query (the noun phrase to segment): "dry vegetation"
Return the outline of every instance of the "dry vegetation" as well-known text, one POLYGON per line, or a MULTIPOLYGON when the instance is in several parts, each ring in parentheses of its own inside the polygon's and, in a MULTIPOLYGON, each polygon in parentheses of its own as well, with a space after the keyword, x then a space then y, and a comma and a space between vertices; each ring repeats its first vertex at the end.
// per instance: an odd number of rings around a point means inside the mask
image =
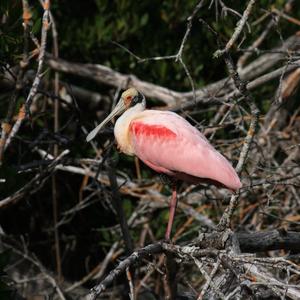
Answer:
POLYGON ((142 66, 168 61, 179 66, 190 90, 174 89, 138 76, 132 70, 127 73, 99 64, 73 62, 59 56, 59 29, 49 0, 32 1, 31 6, 42 6, 38 18, 42 20, 39 33, 34 34, 32 27, 32 7, 24 0, 22 4, 23 33, 23 50, 16 65, 1 59, 1 100, 2 127, 0 145, 1 174, 0 227, 0 294, 7 298, 46 299, 119 299, 123 298, 140 299, 300 299, 300 197, 299 193, 300 157, 300 107, 298 86, 300 81, 300 35, 296 1, 277 1, 275 6, 268 2, 249 0, 237 10, 230 7, 230 1, 199 1, 186 17, 184 34, 173 55, 142 58, 135 51, 134 44, 130 48, 114 43, 113 48, 121 48, 123 57, 129 57, 142 66), (207 185, 194 186, 181 183, 179 191, 179 202, 172 244, 162 240, 166 224, 170 189, 165 182, 136 159, 127 158, 117 153, 111 128, 105 130, 90 145, 84 143, 88 131, 107 114, 123 89, 133 85, 148 98, 151 106, 175 111, 185 117, 205 134, 212 144, 232 162, 242 179, 243 187, 237 194, 230 195, 226 190, 207 185), (207 60, 216 61, 226 70, 228 76, 200 87, 193 71, 183 55, 194 47, 188 41, 196 23, 206 30, 210 40, 215 46, 207 60), (220 28, 227 18, 232 18, 236 24, 225 34, 220 28), (289 37, 282 34, 281 25, 289 29, 289 37), (204 11, 209 9, 214 21, 205 17, 204 11), (100 93, 83 82, 91 82, 92 87, 99 87, 100 93))

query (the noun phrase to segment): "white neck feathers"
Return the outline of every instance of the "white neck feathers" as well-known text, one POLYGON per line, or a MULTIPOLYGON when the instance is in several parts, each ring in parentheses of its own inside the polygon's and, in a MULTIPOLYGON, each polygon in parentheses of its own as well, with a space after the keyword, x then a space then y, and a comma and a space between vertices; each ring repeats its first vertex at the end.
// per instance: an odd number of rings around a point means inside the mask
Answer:
POLYGON ((118 119, 116 122, 114 129, 114 134, 118 144, 119 149, 124 153, 128 155, 134 155, 134 152, 131 143, 129 134, 129 130, 130 122, 135 119, 139 118, 141 113, 145 110, 145 101, 141 102, 143 103, 139 103, 125 111, 118 119))

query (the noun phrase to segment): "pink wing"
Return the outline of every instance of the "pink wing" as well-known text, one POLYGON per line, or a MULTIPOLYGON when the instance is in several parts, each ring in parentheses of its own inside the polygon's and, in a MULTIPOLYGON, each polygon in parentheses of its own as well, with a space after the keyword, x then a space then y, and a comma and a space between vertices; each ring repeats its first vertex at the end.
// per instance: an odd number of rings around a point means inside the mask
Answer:
POLYGON ((220 183, 230 189, 235 190, 241 188, 241 183, 237 174, 229 162, 218 152, 213 147, 201 133, 184 119, 175 113, 151 110, 147 110, 142 113, 141 118, 131 121, 129 130, 130 134, 130 140, 136 155, 146 164, 157 172, 165 173, 171 175, 181 174, 180 178, 184 177, 189 178, 185 174, 199 178, 199 182, 202 179, 209 179, 220 183))

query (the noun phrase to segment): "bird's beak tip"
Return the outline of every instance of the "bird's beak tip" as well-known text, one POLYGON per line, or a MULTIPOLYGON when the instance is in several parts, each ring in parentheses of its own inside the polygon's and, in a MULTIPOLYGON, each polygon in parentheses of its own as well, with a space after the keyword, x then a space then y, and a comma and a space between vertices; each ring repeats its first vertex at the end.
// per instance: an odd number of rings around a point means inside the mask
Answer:
POLYGON ((91 132, 87 135, 86 140, 87 143, 91 141, 95 136, 94 131, 91 132))
POLYGON ((86 142, 90 142, 104 126, 116 116, 117 116, 123 113, 126 109, 125 104, 124 106, 124 101, 125 100, 121 99, 111 113, 95 128, 88 134, 86 138, 86 142))

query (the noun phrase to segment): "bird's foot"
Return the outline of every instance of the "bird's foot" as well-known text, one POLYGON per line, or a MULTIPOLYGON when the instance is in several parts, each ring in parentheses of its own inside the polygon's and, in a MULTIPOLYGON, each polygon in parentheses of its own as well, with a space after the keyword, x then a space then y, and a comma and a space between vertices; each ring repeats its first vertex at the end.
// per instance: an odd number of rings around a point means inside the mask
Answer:
POLYGON ((165 237, 162 241, 163 243, 172 244, 173 246, 174 243, 170 237, 166 237, 165 235, 165 237))

